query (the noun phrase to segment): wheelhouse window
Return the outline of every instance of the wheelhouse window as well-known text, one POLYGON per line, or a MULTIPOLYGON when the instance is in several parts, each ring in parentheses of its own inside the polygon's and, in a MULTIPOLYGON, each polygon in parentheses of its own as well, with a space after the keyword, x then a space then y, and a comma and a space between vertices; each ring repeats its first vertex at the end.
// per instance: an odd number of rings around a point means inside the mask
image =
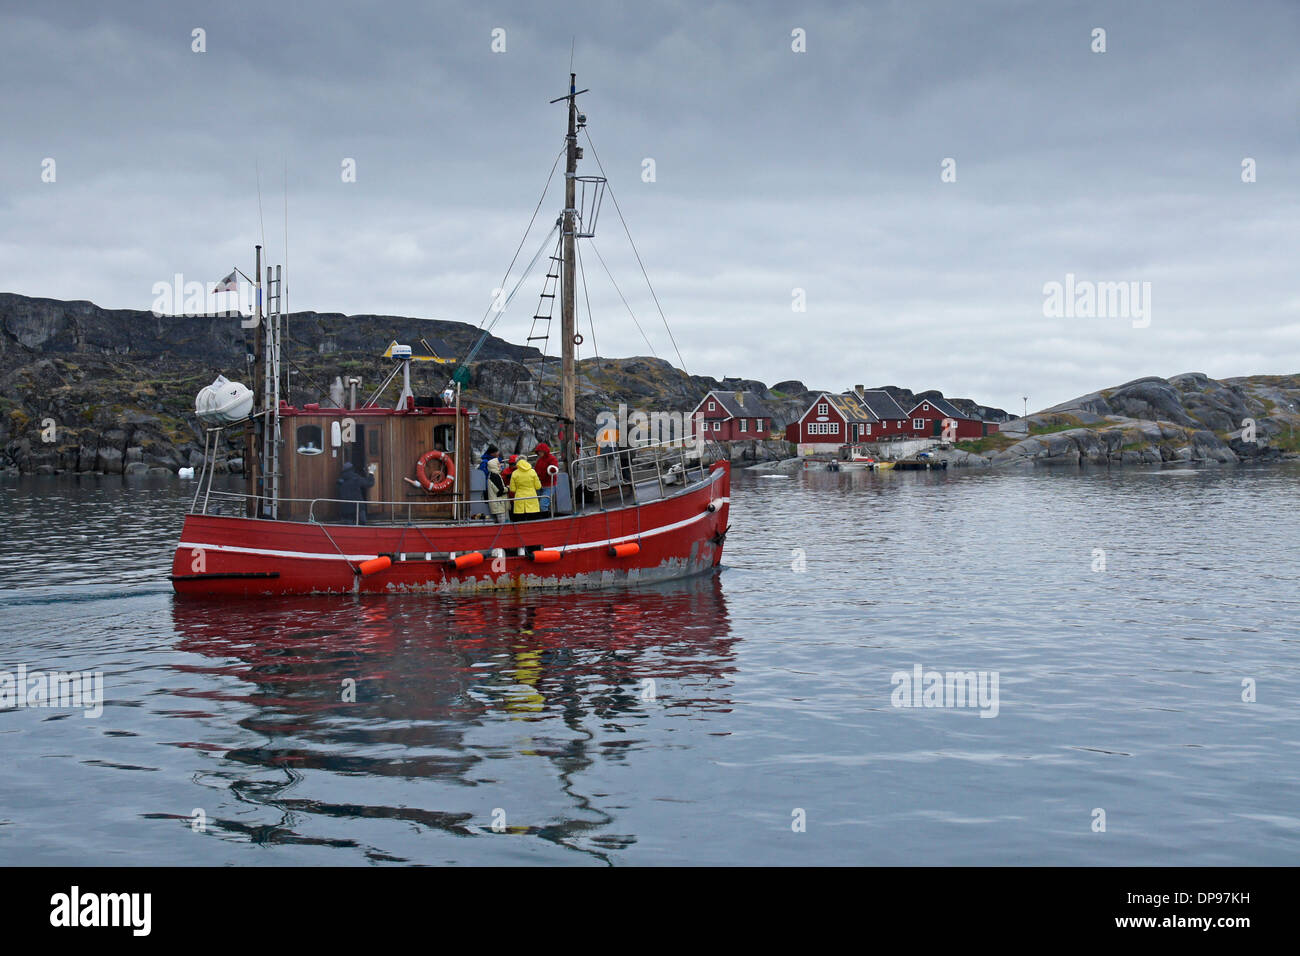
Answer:
POLYGON ((299 425, 296 431, 296 445, 297 453, 303 455, 316 455, 324 452, 322 427, 318 425, 299 425))

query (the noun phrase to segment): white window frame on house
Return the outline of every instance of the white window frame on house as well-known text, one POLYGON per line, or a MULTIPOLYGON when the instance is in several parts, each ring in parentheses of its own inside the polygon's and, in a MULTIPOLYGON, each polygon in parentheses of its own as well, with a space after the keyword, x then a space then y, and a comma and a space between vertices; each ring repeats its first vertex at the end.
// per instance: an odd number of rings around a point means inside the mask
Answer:
POLYGON ((840 431, 838 422, 814 422, 808 423, 807 432, 810 435, 838 435, 840 431))
POLYGON ((828 403, 819 403, 817 406, 816 414, 821 415, 829 415, 829 408, 828 403))
POLYGON ((755 430, 759 431, 763 431, 764 418, 759 418, 755 420, 755 430))
POLYGON ((721 431, 721 427, 722 423, 721 420, 714 420, 712 423, 712 429, 715 433, 721 431))
POLYGON ((708 402, 707 411, 716 411, 716 402, 711 400, 708 402))
POLYGON ((923 404, 923 411, 926 411, 930 410, 930 406, 927 404, 923 404))
POLYGON ((865 435, 871 435, 872 431, 872 423, 865 423, 865 435))
POLYGON ((915 429, 922 429, 925 427, 926 419, 922 418, 914 418, 912 421, 912 427, 915 429))
POLYGON ((744 432, 748 430, 748 419, 742 417, 739 421, 739 431, 744 432))

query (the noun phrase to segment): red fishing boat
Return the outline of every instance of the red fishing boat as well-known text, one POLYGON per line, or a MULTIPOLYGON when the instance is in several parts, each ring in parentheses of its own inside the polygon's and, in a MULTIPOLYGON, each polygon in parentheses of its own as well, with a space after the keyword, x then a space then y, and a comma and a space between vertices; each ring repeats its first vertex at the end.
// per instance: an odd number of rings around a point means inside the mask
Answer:
POLYGON ((711 461, 699 432, 653 443, 606 436, 580 451, 577 436, 574 311, 576 240, 592 236, 606 182, 603 177, 577 176, 577 134, 587 120, 577 109, 575 77, 571 74, 567 105, 565 206, 551 233, 559 232, 541 297, 561 300, 561 406, 556 412, 506 405, 515 412, 549 419, 560 436, 561 456, 549 472, 532 519, 497 523, 483 490, 488 474, 470 466, 472 405, 501 405, 461 391, 471 380, 469 364, 488 333, 460 362, 438 397, 417 399, 411 384, 412 348, 394 343, 388 353, 395 365, 369 399, 357 404, 355 384, 350 399, 294 406, 281 399, 288 381, 281 353, 284 324, 279 268, 266 270, 268 314, 263 315, 261 249, 257 250, 255 314, 242 323, 254 333, 260 395, 220 378, 197 401, 208 447, 215 449, 225 427, 243 427, 246 439, 243 494, 214 488, 212 458, 208 454, 175 552, 170 580, 180 595, 218 596, 372 592, 445 592, 535 588, 588 589, 670 580, 711 570, 719 565, 728 526, 730 471, 726 460, 711 461), (340 479, 348 469, 369 485, 364 498, 340 496, 340 479), (380 405, 382 396, 401 374, 401 393, 393 405, 380 405))

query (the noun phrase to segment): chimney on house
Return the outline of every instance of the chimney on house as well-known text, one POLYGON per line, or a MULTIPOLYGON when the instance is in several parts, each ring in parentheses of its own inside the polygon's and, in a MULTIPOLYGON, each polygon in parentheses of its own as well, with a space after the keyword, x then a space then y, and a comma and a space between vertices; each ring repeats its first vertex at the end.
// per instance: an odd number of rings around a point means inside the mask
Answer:
POLYGON ((864 398, 865 389, 863 384, 858 384, 854 386, 855 392, 860 399, 864 398))

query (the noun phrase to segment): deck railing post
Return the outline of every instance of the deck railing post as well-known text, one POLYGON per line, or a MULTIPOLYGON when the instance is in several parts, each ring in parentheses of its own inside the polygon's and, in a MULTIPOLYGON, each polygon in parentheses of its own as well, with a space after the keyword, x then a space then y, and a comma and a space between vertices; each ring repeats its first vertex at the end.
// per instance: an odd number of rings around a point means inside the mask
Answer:
POLYGON ((200 478, 200 485, 202 485, 202 479, 206 474, 207 480, 207 490, 205 494, 203 512, 206 516, 211 492, 212 477, 215 470, 215 443, 212 451, 213 467, 209 470, 208 461, 208 452, 210 431, 205 429, 205 439, 203 467, 204 471, 200 478))
MULTIPOLYGON (((204 475, 202 472, 195 486, 195 493, 191 508, 191 513, 195 512, 197 508, 198 498, 203 489, 203 479, 204 475)), ((206 461, 208 444, 209 438, 207 430, 205 428, 204 437, 205 441, 204 452, 204 460, 206 461)), ((205 510, 206 508, 206 500, 205 502, 205 510)))

